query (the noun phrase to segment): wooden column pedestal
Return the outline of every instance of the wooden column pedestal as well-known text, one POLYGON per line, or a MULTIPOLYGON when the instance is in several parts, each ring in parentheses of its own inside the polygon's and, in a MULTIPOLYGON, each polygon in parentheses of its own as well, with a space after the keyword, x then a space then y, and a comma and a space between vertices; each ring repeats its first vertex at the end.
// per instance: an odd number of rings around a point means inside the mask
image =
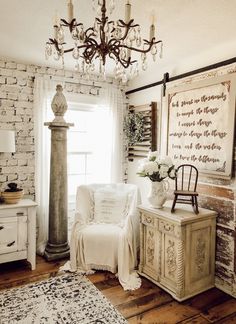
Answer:
POLYGON ((67 191, 67 130, 74 124, 66 123, 63 117, 64 114, 67 109, 66 99, 62 93, 62 87, 57 85, 57 93, 54 97, 52 103, 52 108, 56 117, 53 121, 43 124, 51 130, 51 151, 50 174, 50 184, 49 207, 49 236, 45 251, 45 257, 48 261, 61 259, 69 256, 68 233, 68 214, 67 191))

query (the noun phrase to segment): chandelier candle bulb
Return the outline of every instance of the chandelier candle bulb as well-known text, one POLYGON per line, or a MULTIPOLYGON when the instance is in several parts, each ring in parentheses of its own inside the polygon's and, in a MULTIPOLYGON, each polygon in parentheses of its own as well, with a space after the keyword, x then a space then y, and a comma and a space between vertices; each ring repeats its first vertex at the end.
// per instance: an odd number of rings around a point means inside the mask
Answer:
POLYGON ((57 12, 56 12, 53 20, 54 26, 53 25, 54 31, 54 39, 57 39, 58 34, 59 22, 59 18, 57 12))
POLYGON ((125 22, 128 23, 130 21, 131 17, 131 4, 129 2, 129 0, 128 0, 125 7, 125 22))
POLYGON ((155 36, 155 26, 153 23, 150 27, 150 42, 155 36))
POLYGON ((56 25, 54 25, 54 39, 57 39, 58 31, 58 26, 56 25))
POLYGON ((55 15, 53 20, 54 26, 59 26, 60 22, 59 21, 58 12, 56 11, 55 15))
POLYGON ((68 0, 68 22, 70 23, 74 17, 73 10, 73 5, 72 0, 68 0))

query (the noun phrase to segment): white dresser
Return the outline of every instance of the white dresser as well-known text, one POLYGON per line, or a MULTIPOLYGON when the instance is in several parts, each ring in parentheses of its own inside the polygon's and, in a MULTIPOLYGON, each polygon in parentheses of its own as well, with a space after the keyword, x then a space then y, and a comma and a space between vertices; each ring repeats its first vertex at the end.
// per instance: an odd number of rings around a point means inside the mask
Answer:
POLYGON ((36 208, 37 204, 31 200, 26 199, 22 199, 18 204, 0 204, 0 263, 18 260, 23 259, 27 259, 31 265, 31 269, 34 270, 36 262, 35 263, 36 255, 36 208))
POLYGON ((191 206, 177 204, 175 213, 171 213, 171 206, 172 202, 167 202, 164 208, 158 209, 146 206, 139 206, 141 228, 140 256, 139 273, 149 279, 168 292, 178 301, 182 301, 214 286, 215 254, 216 212, 200 208, 198 216, 193 212, 191 206))

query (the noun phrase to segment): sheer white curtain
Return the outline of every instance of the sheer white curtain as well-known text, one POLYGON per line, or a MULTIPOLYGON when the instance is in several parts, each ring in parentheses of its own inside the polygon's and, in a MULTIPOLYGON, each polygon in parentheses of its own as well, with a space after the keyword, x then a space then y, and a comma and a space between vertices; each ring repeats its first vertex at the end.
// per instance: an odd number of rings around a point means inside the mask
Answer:
MULTIPOLYGON (((122 133, 123 107, 123 98, 121 90, 117 87, 112 85, 107 85, 102 88, 100 95, 96 100, 98 105, 94 113, 94 162, 95 176, 92 182, 114 183, 123 182, 123 137, 122 133), (96 118, 96 116, 101 116, 102 113, 103 119, 102 123, 100 118, 96 118), (101 124, 96 123, 99 119, 101 124)), ((35 185, 36 201, 38 205, 37 216, 38 233, 37 246, 37 254, 43 254, 48 237, 48 217, 49 195, 49 180, 50 158, 50 132, 44 124, 45 121, 52 121, 53 117, 51 110, 51 100, 54 95, 57 82, 45 77, 38 77, 35 79, 34 94, 34 109, 35 131, 35 185)), ((65 94, 68 101, 81 101, 81 95, 70 95, 65 94)))
POLYGON ((108 109, 108 116, 106 124, 101 125, 101 127, 106 128, 107 135, 104 135, 104 147, 106 147, 107 167, 107 180, 112 183, 123 182, 123 173, 124 175, 123 166, 123 113, 124 101, 123 96, 121 90, 117 86, 113 85, 107 85, 104 89, 102 93, 102 97, 101 102, 104 109, 108 109))
POLYGON ((55 92, 56 83, 48 78, 42 77, 36 77, 34 85, 34 118, 35 140, 35 198, 38 205, 37 210, 37 225, 38 229, 37 246, 37 254, 43 254, 44 252, 48 236, 48 217, 49 195, 49 184, 50 154, 50 132, 44 124, 45 121, 50 121, 53 119, 49 119, 51 109, 50 104, 52 98, 55 92))

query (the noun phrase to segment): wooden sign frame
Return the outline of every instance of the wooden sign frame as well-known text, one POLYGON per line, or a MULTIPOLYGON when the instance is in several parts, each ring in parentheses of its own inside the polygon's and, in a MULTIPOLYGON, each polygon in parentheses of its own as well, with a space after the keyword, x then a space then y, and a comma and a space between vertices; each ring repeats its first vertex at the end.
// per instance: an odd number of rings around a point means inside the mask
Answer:
POLYGON ((163 145, 165 148, 165 154, 171 157, 176 165, 187 163, 195 165, 200 172, 210 176, 224 178, 230 178, 232 173, 233 150, 234 142, 235 108, 236 84, 236 73, 214 78, 175 87, 167 90, 164 105, 164 117, 167 122, 164 132, 166 141, 163 145))

